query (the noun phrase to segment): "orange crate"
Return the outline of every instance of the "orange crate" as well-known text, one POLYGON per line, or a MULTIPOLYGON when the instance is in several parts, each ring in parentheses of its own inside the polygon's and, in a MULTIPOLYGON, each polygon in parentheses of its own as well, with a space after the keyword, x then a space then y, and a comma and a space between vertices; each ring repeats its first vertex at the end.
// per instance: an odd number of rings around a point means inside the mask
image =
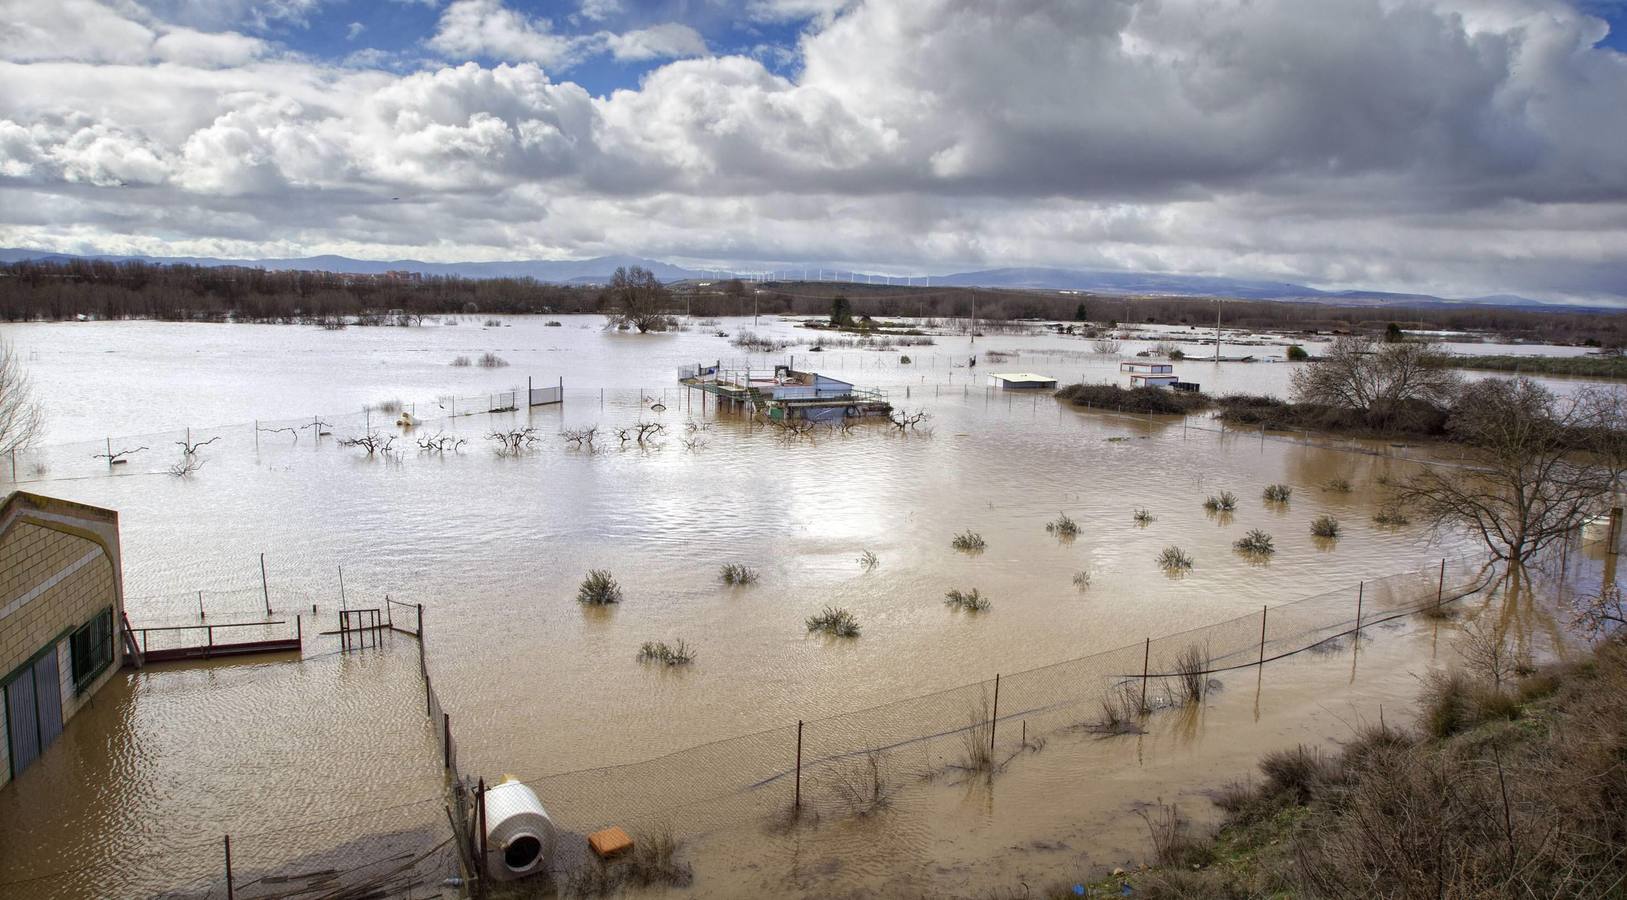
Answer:
POLYGON ((607 858, 624 852, 632 848, 633 842, 629 835, 619 826, 613 826, 593 833, 588 836, 588 841, 591 848, 600 858, 607 858))

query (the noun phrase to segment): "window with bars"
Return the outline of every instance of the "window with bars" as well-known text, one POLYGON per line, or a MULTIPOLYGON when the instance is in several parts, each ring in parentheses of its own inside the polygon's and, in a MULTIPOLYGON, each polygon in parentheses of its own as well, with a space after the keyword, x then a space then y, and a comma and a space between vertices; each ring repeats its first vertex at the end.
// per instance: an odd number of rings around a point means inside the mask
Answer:
POLYGON ((88 622, 73 633, 71 637, 72 672, 76 691, 82 691, 109 665, 113 657, 113 636, 112 609, 108 608, 101 611, 88 622))

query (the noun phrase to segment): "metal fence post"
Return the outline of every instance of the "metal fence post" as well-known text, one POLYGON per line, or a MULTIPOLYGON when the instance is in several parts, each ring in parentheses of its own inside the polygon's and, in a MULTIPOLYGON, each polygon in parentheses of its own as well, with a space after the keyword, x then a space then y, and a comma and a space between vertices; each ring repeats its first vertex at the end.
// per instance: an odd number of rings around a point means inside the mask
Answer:
POLYGON ((478 838, 480 860, 478 868, 479 873, 483 878, 488 850, 487 841, 487 823, 485 795, 487 790, 483 777, 480 777, 477 790, 478 838))
POLYGON ((1146 701, 1148 676, 1150 659, 1150 637, 1147 637, 1144 649, 1144 661, 1143 672, 1141 680, 1141 700, 1140 707, 1142 712, 1146 711, 1146 701))
POLYGON ((228 834, 224 836, 224 851, 226 886, 226 891, 228 900, 234 900, 235 894, 235 890, 232 869, 230 836, 228 834))
POLYGON ((1362 610, 1365 582, 1359 582, 1358 597, 1358 603, 1356 617, 1355 633, 1358 640, 1361 628, 1362 610))
POLYGON ((993 706, 990 723, 990 743, 991 763, 995 744, 995 736, 998 718, 998 712, 1000 681, 1000 675, 998 672, 995 679, 993 706))
POLYGON ((794 802, 794 810, 800 810, 801 796, 802 747, 804 722, 800 719, 797 724, 796 767, 794 802))
POLYGON ((266 610, 268 616, 272 614, 272 610, 269 601, 269 593, 265 562, 265 555, 262 551, 260 555, 260 565, 262 577, 262 587, 266 610))
POLYGON ((1259 659, 1259 664, 1263 667, 1265 648, 1267 620, 1267 606, 1262 606, 1262 620, 1259 659))
POLYGON ((1439 579, 1438 584, 1436 608, 1438 612, 1443 602, 1444 582, 1444 577, 1446 564, 1446 560, 1444 557, 1441 562, 1439 579))
POLYGON ((443 736, 443 755, 444 767, 451 770, 451 751, 450 718, 449 714, 443 712, 443 736))

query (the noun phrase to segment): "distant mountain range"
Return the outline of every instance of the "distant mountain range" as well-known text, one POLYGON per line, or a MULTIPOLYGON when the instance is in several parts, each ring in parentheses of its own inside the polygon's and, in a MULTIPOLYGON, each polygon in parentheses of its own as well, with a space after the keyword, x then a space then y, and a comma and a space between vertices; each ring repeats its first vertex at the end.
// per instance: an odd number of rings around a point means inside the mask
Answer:
MULTIPOLYGON (((1248 299, 1321 302, 1356 306, 1399 307, 1474 305, 1527 308, 1548 308, 1565 306, 1510 294, 1454 299, 1429 295, 1364 291, 1324 291, 1295 283, 1156 273, 1050 268, 1000 268, 932 276, 931 285, 1086 292, 1125 295, 1215 296, 1248 299)), ((651 259, 623 255, 577 260, 528 260, 485 262, 430 263, 414 260, 375 261, 333 255, 274 259, 228 259, 188 257, 111 256, 81 256, 44 251, 0 248, 0 264, 33 259, 53 260, 90 259, 190 265, 259 267, 269 270, 303 270, 369 274, 403 271, 426 275, 474 278, 529 278, 543 282, 563 284, 600 283, 608 281, 618 267, 642 266, 664 281, 708 280, 731 276, 724 271, 691 269, 651 259)), ((836 281, 880 279, 884 276, 826 268, 825 272, 837 272, 836 281)), ((794 269, 794 275, 817 270, 811 266, 794 269)))

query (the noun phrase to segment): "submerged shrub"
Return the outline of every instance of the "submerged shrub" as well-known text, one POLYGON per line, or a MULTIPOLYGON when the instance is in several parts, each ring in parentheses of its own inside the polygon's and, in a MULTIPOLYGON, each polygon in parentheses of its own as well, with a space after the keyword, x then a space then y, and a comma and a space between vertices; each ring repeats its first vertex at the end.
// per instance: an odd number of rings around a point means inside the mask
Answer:
POLYGON ((1079 524, 1065 513, 1060 513, 1058 518, 1046 524, 1046 531, 1062 537, 1075 537, 1079 532, 1079 524))
POLYGON ((1172 545, 1163 549, 1157 559, 1159 567, 1168 573, 1189 571, 1193 567, 1194 559, 1183 550, 1177 546, 1172 545))
POLYGON ((733 563, 723 564, 720 570, 720 577, 723 582, 730 585, 744 585, 756 582, 759 577, 758 573, 743 564, 733 563))
POLYGON ((480 356, 478 360, 478 366, 485 368, 493 368, 506 367, 508 362, 493 352, 488 351, 480 356))
POLYGON ((965 551, 983 551, 986 547, 986 541, 978 534, 969 530, 955 536, 951 542, 954 549, 965 551))
POLYGON ((1404 526, 1410 524, 1410 518, 1397 506, 1385 506, 1372 516, 1374 524, 1393 527, 1404 526))
POLYGON ((455 357, 451 364, 454 367, 470 367, 472 364, 470 357, 464 355, 460 355, 455 357))
POLYGON ((1211 495, 1204 501, 1204 509, 1213 512, 1230 512, 1235 510, 1237 505, 1237 498, 1235 494, 1229 491, 1223 491, 1216 495, 1211 495))
POLYGON ((1313 520, 1311 524, 1311 531, 1314 536, 1329 539, 1338 538, 1340 530, 1340 526, 1337 520, 1331 516, 1323 515, 1313 520))
POLYGON ((873 570, 879 566, 879 557, 873 552, 869 550, 864 550, 857 560, 861 567, 867 572, 873 570))
POLYGON ((695 652, 681 639, 671 645, 660 641, 643 643, 637 656, 640 662, 657 662, 670 666, 687 664, 695 660, 695 652))
POLYGON ((974 588, 964 593, 958 589, 952 589, 945 594, 945 604, 968 612, 982 612, 991 609, 991 602, 980 595, 978 589, 974 588))
POLYGON ((860 625, 855 616, 845 608, 827 606, 818 614, 807 618, 805 622, 808 632, 816 631, 839 637, 857 637, 860 633, 860 625))
POLYGON ((1285 484, 1278 483, 1267 486, 1263 492, 1263 499, 1268 502, 1283 503, 1289 501, 1292 493, 1292 488, 1285 484))
POLYGON ((1252 529, 1245 536, 1234 543, 1234 548, 1241 552, 1257 555, 1269 555, 1275 552, 1271 535, 1259 529, 1252 529))
POLYGON ((1133 520, 1138 525, 1145 526, 1155 521, 1155 517, 1146 509, 1136 509, 1133 514, 1133 520))
POLYGON ((1083 591, 1089 588, 1091 584, 1092 576, 1088 570, 1081 570, 1073 575, 1072 582, 1077 589, 1083 591))
POLYGON ((1330 492, 1347 494, 1352 492, 1353 489, 1351 484, 1347 479, 1337 478, 1329 481, 1325 483, 1323 489, 1330 492))
POLYGON ((579 587, 577 598, 579 602, 591 605, 607 605, 621 602, 623 597, 621 587, 607 570, 595 569, 590 571, 579 587))

